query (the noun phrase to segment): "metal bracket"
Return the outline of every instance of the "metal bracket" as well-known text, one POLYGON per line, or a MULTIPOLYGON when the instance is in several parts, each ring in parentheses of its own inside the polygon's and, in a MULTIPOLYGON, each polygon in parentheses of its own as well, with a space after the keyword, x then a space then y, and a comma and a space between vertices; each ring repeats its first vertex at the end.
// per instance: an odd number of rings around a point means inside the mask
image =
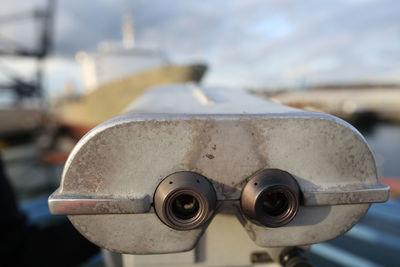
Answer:
MULTIPOLYGON (((148 195, 141 198, 132 199, 128 198, 91 198, 73 195, 62 195, 57 191, 49 197, 49 209, 52 215, 84 215, 107 214, 131 214, 148 213, 151 207, 152 197, 148 195)), ((378 182, 376 186, 362 189, 346 190, 339 188, 317 191, 309 191, 303 192, 303 206, 330 206, 335 205, 358 204, 380 202, 386 202, 389 196, 390 187, 378 182)))
POLYGON ((390 191, 390 187, 377 181, 377 184, 373 187, 361 189, 335 188, 318 191, 303 192, 303 206, 320 206, 335 205, 356 204, 369 203, 382 202, 386 202, 389 197, 390 191))
POLYGON ((84 215, 107 214, 130 214, 147 213, 150 211, 152 199, 148 194, 142 198, 133 199, 115 198, 91 198, 73 195, 60 195, 57 191, 51 195, 48 202, 50 212, 54 215, 84 215))

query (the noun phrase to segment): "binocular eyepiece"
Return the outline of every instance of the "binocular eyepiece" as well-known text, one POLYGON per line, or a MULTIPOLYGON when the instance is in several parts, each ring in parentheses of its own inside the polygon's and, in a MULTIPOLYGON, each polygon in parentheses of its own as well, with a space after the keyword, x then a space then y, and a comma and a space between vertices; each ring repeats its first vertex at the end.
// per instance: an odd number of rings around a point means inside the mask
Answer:
POLYGON ((255 223, 270 227, 280 227, 289 223, 296 215, 299 208, 300 198, 300 189, 294 177, 287 172, 276 169, 266 169, 255 174, 248 182, 245 186, 242 192, 241 203, 241 207, 243 212, 249 219, 255 223))
MULTIPOLYGON (((156 190, 154 198, 154 207, 159 218, 167 225, 177 230, 190 230, 201 226, 211 217, 215 209, 217 200, 216 193, 210 181, 205 177, 199 174, 187 171, 172 174, 165 178, 159 185, 156 190)), ((300 197, 300 190, 296 181, 292 175, 284 171, 276 169, 266 169, 255 174, 248 182, 243 189, 241 199, 241 208, 243 212, 252 222, 269 227, 280 227, 289 223, 296 215, 299 207, 300 197)))
POLYGON ((211 183, 203 176, 193 172, 184 171, 172 174, 167 177, 161 182, 156 190, 154 198, 154 206, 157 214, 162 221, 169 226, 177 230, 190 230, 202 226, 211 217, 216 205, 216 193, 211 183))

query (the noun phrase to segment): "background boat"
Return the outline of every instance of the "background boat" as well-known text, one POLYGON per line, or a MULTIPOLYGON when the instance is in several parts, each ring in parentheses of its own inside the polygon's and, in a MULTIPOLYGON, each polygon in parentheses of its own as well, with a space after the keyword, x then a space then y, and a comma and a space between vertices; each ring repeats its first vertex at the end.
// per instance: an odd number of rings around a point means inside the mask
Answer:
POLYGON ((76 57, 82 68, 83 79, 86 89, 82 95, 65 97, 57 101, 52 109, 59 123, 78 141, 84 134, 98 124, 121 114, 127 106, 145 91, 151 87, 168 84, 178 84, 190 82, 200 82, 207 68, 205 64, 174 64, 168 59, 167 52, 153 47, 137 47, 134 42, 134 31, 133 22, 131 16, 125 16, 122 30, 123 38, 121 43, 100 42, 98 53, 78 52, 76 57))

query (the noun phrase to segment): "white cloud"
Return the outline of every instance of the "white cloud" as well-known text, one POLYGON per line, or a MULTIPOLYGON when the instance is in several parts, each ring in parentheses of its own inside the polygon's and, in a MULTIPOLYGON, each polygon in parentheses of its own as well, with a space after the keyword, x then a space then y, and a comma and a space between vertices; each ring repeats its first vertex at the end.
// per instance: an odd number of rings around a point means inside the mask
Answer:
MULTIPOLYGON (((58 63, 49 63, 48 83, 51 88, 59 88, 66 79, 79 79, 79 69, 73 61, 74 54, 79 50, 95 50, 101 40, 119 40, 121 35, 120 28, 122 15, 127 12, 132 12, 136 22, 138 43, 162 46, 168 50, 172 58, 180 62, 189 62, 193 60, 203 60, 210 64, 210 71, 206 78, 206 83, 240 86, 294 85, 306 82, 313 83, 374 80, 385 81, 400 81, 400 2, 395 0, 379 1, 263 1, 259 0, 239 1, 130 1, 126 0, 112 1, 57 1, 55 53, 56 58, 70 58, 58 63)), ((14 1, 4 0, 1 5, 13 6, 14 1)), ((19 4, 14 10, 21 8, 19 4)))

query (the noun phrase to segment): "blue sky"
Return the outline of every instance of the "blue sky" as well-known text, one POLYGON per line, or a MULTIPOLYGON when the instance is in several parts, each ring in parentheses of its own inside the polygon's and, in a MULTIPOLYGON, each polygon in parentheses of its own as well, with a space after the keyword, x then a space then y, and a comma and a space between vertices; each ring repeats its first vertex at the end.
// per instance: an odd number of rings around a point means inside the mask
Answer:
MULTIPOLYGON (((120 0, 82 1, 58 1, 56 24, 55 49, 51 59, 47 62, 47 87, 52 91, 59 91, 66 79, 81 86, 79 66, 74 62, 74 55, 78 50, 95 51, 99 42, 105 40, 118 41, 121 37, 121 16, 126 13, 134 15, 137 31, 136 39, 138 44, 164 47, 175 62, 185 63, 195 61, 207 62, 210 68, 204 82, 211 85, 219 85, 243 87, 286 86, 299 86, 323 83, 348 82, 400 82, 400 1, 389 0, 383 1, 350 0, 344 1, 260 1, 256 0, 238 1, 136 1, 120 0)), ((16 1, 2 0, 0 15, 39 5, 42 1, 16 1)), ((32 30, 28 30, 22 26, 15 28, 1 25, 0 32, 14 37, 27 44, 32 42, 32 30)), ((12 61, 6 62, 24 72, 29 73, 29 64, 12 61)))

